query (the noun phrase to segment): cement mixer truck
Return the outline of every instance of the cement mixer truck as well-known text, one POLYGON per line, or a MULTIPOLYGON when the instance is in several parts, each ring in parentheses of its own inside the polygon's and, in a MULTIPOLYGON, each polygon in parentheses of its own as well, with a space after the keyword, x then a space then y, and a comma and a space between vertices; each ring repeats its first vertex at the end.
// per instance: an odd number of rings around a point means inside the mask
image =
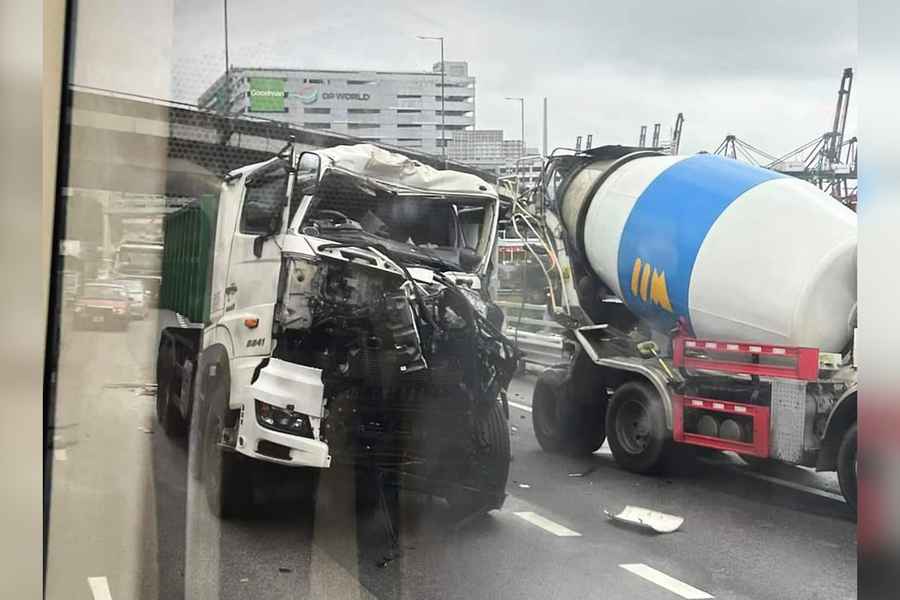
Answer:
POLYGON ((511 219, 522 237, 539 237, 554 317, 563 326, 566 361, 543 372, 534 387, 532 418, 536 437, 545 451, 587 456, 607 441, 617 465, 636 473, 658 472, 674 457, 704 451, 733 451, 754 465, 770 459, 837 473, 842 493, 850 506, 856 505, 857 375, 853 342, 856 324, 856 214, 807 182, 712 155, 672 156, 637 148, 605 146, 587 152, 549 157, 539 185, 518 199, 511 219))

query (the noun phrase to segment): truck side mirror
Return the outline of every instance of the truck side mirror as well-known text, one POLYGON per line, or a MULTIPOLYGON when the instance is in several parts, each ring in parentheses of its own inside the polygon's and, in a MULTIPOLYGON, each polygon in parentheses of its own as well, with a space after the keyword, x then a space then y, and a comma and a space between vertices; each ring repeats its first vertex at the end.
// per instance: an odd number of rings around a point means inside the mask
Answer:
POLYGON ((299 186, 299 190, 302 195, 313 195, 316 191, 320 175, 321 165, 321 158, 318 154, 311 152, 302 152, 298 161, 295 185, 299 186))

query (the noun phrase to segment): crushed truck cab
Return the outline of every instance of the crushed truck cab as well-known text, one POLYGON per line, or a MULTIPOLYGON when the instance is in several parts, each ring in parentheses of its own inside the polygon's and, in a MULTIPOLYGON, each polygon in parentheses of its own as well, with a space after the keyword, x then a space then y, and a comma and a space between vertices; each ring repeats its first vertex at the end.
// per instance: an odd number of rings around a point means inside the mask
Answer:
POLYGON ((252 503, 250 474, 256 461, 319 469, 345 464, 364 476, 390 477, 396 484, 437 495, 471 510, 489 510, 502 505, 510 460, 505 390, 516 368, 517 350, 502 334, 502 313, 491 299, 497 226, 501 205, 497 189, 475 175, 435 169, 365 143, 296 154, 291 147, 274 159, 237 170, 227 175, 218 198, 208 197, 167 217, 161 306, 179 315, 180 324, 162 330, 158 360, 158 417, 168 433, 191 432, 193 475, 203 479, 211 509, 221 517, 236 514, 252 503))

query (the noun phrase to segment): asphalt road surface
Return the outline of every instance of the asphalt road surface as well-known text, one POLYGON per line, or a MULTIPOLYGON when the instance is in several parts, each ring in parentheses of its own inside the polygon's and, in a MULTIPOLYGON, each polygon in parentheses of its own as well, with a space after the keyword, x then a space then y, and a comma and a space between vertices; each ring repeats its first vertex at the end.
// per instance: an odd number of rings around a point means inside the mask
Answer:
POLYGON ((422 598, 598 598, 847 599, 856 597, 856 525, 853 515, 839 497, 835 479, 790 466, 755 473, 735 457, 722 454, 676 468, 664 477, 641 477, 618 469, 606 447, 584 460, 543 453, 533 436, 530 409, 533 374, 516 379, 509 394, 513 461, 504 509, 462 524, 443 501, 402 493, 398 520, 399 548, 393 548, 380 510, 357 511, 349 478, 338 469, 324 473, 314 499, 306 499, 304 480, 286 474, 259 494, 254 518, 221 523, 209 513, 201 487, 187 476, 187 443, 167 438, 153 421, 153 371, 157 325, 154 318, 131 324, 128 333, 63 330, 46 597, 72 599, 331 598, 417 599, 422 598), (684 525, 673 534, 657 535, 613 524, 603 515, 631 504, 685 517, 684 525))

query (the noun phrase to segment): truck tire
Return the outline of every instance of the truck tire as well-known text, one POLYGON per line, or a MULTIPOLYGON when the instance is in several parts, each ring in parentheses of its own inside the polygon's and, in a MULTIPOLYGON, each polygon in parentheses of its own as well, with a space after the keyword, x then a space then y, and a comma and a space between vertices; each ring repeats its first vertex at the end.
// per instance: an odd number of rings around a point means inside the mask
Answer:
POLYGON ((564 374, 552 369, 543 372, 535 385, 532 400, 532 422, 535 435, 542 449, 548 452, 564 454, 570 456, 589 456, 603 445, 606 436, 604 423, 605 419, 604 408, 601 404, 578 403, 572 394, 567 393, 569 384, 563 381, 564 374))
POLYGON ((175 353, 171 341, 164 336, 160 341, 157 359, 157 383, 156 414, 161 427, 168 437, 176 437, 181 435, 185 432, 186 424, 176 405, 172 400, 174 381, 173 383, 175 353))
POLYGON ((672 445, 670 436, 666 428, 662 403, 657 392, 650 384, 640 381, 630 381, 620 386, 613 394, 610 400, 606 417, 606 431, 611 451, 618 465, 631 472, 645 474, 658 472, 663 465, 667 451, 672 445))
POLYGON ((446 498, 452 509, 461 513, 473 514, 501 508, 505 500, 510 463, 510 438, 508 422, 502 404, 496 402, 475 433, 478 448, 468 469, 468 475, 459 482, 468 489, 455 487, 449 492, 446 498))
POLYGON ((210 405, 207 413, 202 436, 203 459, 202 468, 202 478, 208 505, 212 513, 221 520, 244 516, 248 511, 252 503, 252 482, 250 476, 250 466, 243 456, 232 450, 223 447, 220 443, 225 425, 225 407, 210 405))
POLYGON ((857 496, 858 492, 857 483, 857 423, 854 422, 845 433, 838 451, 837 464, 837 473, 841 491, 847 503, 853 510, 857 510, 857 496))
POLYGON ((188 471, 190 476, 193 481, 200 481, 202 476, 203 460, 203 428, 205 424, 205 416, 202 411, 201 399, 197 396, 197 386, 199 386, 199 380, 195 384, 194 397, 191 408, 191 413, 188 425, 188 471))

